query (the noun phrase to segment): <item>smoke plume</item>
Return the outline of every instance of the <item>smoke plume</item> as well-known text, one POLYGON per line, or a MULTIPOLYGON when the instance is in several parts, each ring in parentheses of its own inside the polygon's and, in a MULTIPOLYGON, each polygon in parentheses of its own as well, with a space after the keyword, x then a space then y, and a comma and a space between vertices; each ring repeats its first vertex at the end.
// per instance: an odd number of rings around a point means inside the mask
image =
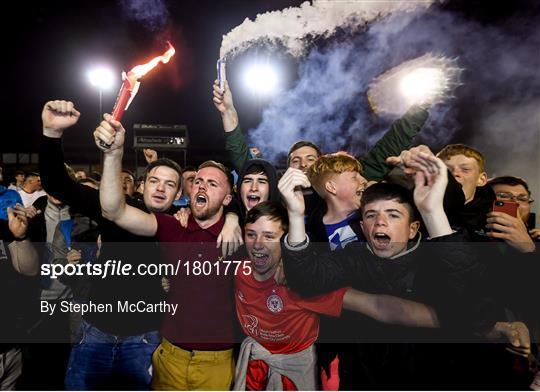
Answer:
POLYGON ((239 53, 260 40, 270 43, 278 43, 286 48, 289 53, 296 57, 304 54, 311 37, 330 37, 338 28, 347 26, 353 30, 361 28, 367 23, 393 12, 427 8, 433 0, 411 1, 376 1, 354 0, 314 0, 312 5, 306 1, 298 7, 290 7, 281 11, 275 11, 257 15, 254 21, 246 18, 244 22, 223 37, 220 52, 220 57, 225 58, 239 53))
POLYGON ((130 19, 142 24, 146 29, 152 32, 161 31, 166 26, 169 19, 169 12, 163 0, 120 0, 120 6, 122 9, 124 14, 130 19))
POLYGON ((534 192, 538 195, 540 134, 540 57, 536 54, 540 43, 540 31, 535 24, 516 19, 508 19, 503 28, 480 24, 432 6, 426 13, 397 13, 372 21, 365 30, 344 38, 329 38, 323 47, 311 47, 308 55, 300 60, 297 82, 291 89, 276 97, 263 112, 261 124, 248 132, 251 145, 259 147, 266 158, 277 162, 293 143, 301 139, 307 139, 319 144, 325 153, 345 149, 357 155, 365 153, 384 133, 394 118, 372 113, 366 95, 369 84, 378 76, 398 65, 429 53, 454 59, 463 71, 460 78, 462 84, 454 92, 455 98, 430 108, 430 118, 415 142, 429 144, 435 152, 449 142, 464 142, 486 153, 489 174, 511 174, 523 177, 530 182, 534 192))

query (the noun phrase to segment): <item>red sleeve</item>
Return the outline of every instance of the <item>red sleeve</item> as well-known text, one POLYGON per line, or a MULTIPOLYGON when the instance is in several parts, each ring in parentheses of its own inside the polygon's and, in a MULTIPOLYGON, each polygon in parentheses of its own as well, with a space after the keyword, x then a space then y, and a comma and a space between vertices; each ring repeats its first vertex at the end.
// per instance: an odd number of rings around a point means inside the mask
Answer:
POLYGON ((160 242, 176 242, 181 240, 181 235, 185 229, 181 227, 179 222, 172 216, 161 213, 155 213, 156 218, 157 222, 157 231, 155 237, 160 242))
POLYGON ((306 298, 297 297, 296 303, 301 307, 317 313, 337 317, 341 315, 343 304, 343 298, 348 288, 346 287, 316 297, 306 298))

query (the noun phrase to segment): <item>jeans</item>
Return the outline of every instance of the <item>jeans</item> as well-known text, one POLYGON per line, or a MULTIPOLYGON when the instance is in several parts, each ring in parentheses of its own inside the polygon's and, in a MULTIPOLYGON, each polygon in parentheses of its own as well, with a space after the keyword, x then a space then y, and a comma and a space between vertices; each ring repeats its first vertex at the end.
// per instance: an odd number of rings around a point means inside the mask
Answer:
POLYGON ((117 389, 140 390, 149 390, 152 373, 151 362, 152 354, 160 342, 159 332, 151 331, 141 335, 129 336, 118 336, 105 333, 83 320, 80 325, 78 340, 72 348, 65 379, 66 390, 75 390, 117 389))
POLYGON ((22 356, 20 348, 17 347, 0 353, 0 391, 15 390, 17 380, 21 374, 22 368, 22 356))

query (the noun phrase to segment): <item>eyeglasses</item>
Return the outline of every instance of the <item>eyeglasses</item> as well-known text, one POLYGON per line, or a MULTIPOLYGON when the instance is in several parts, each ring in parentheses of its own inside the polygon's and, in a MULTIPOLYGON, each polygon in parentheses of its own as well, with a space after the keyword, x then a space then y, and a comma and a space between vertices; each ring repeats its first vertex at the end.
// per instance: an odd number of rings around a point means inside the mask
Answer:
POLYGON ((535 201, 532 199, 527 195, 520 195, 516 196, 510 193, 496 193, 496 198, 501 200, 516 201, 526 203, 532 203, 535 201))

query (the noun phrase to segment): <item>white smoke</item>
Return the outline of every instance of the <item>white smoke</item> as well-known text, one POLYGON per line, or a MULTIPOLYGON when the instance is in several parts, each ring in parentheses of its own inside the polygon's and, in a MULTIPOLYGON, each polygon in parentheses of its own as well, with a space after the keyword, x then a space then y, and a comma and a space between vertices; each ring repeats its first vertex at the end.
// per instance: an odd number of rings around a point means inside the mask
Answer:
POLYGON ((264 110, 260 124, 248 132, 251 145, 259 147, 266 159, 277 161, 297 140, 306 139, 316 143, 327 153, 343 149, 358 155, 365 154, 383 134, 395 117, 373 115, 365 92, 376 77, 401 64, 429 53, 458 59, 460 67, 465 69, 460 78, 463 85, 455 90, 456 98, 430 108, 430 117, 414 143, 427 143, 436 152, 447 143, 468 143, 486 154, 488 175, 516 175, 530 181, 534 197, 540 198, 539 178, 540 120, 540 56, 536 55, 540 42, 540 31, 534 24, 512 19, 505 23, 504 28, 482 25, 436 9, 431 9, 426 13, 395 13, 390 17, 379 19, 370 24, 366 30, 341 40, 332 38, 326 41, 323 49, 315 47, 299 64, 297 82, 290 90, 275 98, 264 110))
POLYGON ((454 89, 459 83, 459 76, 462 70, 458 67, 455 59, 449 59, 443 56, 437 56, 430 53, 418 58, 407 61, 379 76, 371 83, 367 94, 371 108, 376 112, 394 115, 401 115, 413 104, 428 106, 443 102, 450 97, 454 89))
POLYGON ((286 48, 291 55, 298 57, 305 54, 309 41, 308 37, 328 37, 333 35, 338 27, 347 27, 353 31, 363 28, 365 24, 392 13, 400 11, 412 11, 429 7, 433 0, 414 0, 398 1, 394 0, 380 1, 352 0, 314 0, 312 5, 306 1, 298 7, 292 7, 279 11, 275 11, 257 15, 254 21, 246 18, 242 24, 236 27, 223 37, 220 52, 220 58, 230 57, 241 52, 258 41, 263 40, 268 43, 278 43, 286 48))
MULTIPOLYGON (((536 200, 540 199, 540 96, 535 100, 519 105, 505 103, 493 105, 487 108, 475 132, 472 136, 470 143, 481 150, 487 158, 487 171, 490 178, 508 175, 521 177, 527 181, 532 193, 532 197, 536 200)), ((533 206, 538 212, 538 205, 534 202, 533 206)))

